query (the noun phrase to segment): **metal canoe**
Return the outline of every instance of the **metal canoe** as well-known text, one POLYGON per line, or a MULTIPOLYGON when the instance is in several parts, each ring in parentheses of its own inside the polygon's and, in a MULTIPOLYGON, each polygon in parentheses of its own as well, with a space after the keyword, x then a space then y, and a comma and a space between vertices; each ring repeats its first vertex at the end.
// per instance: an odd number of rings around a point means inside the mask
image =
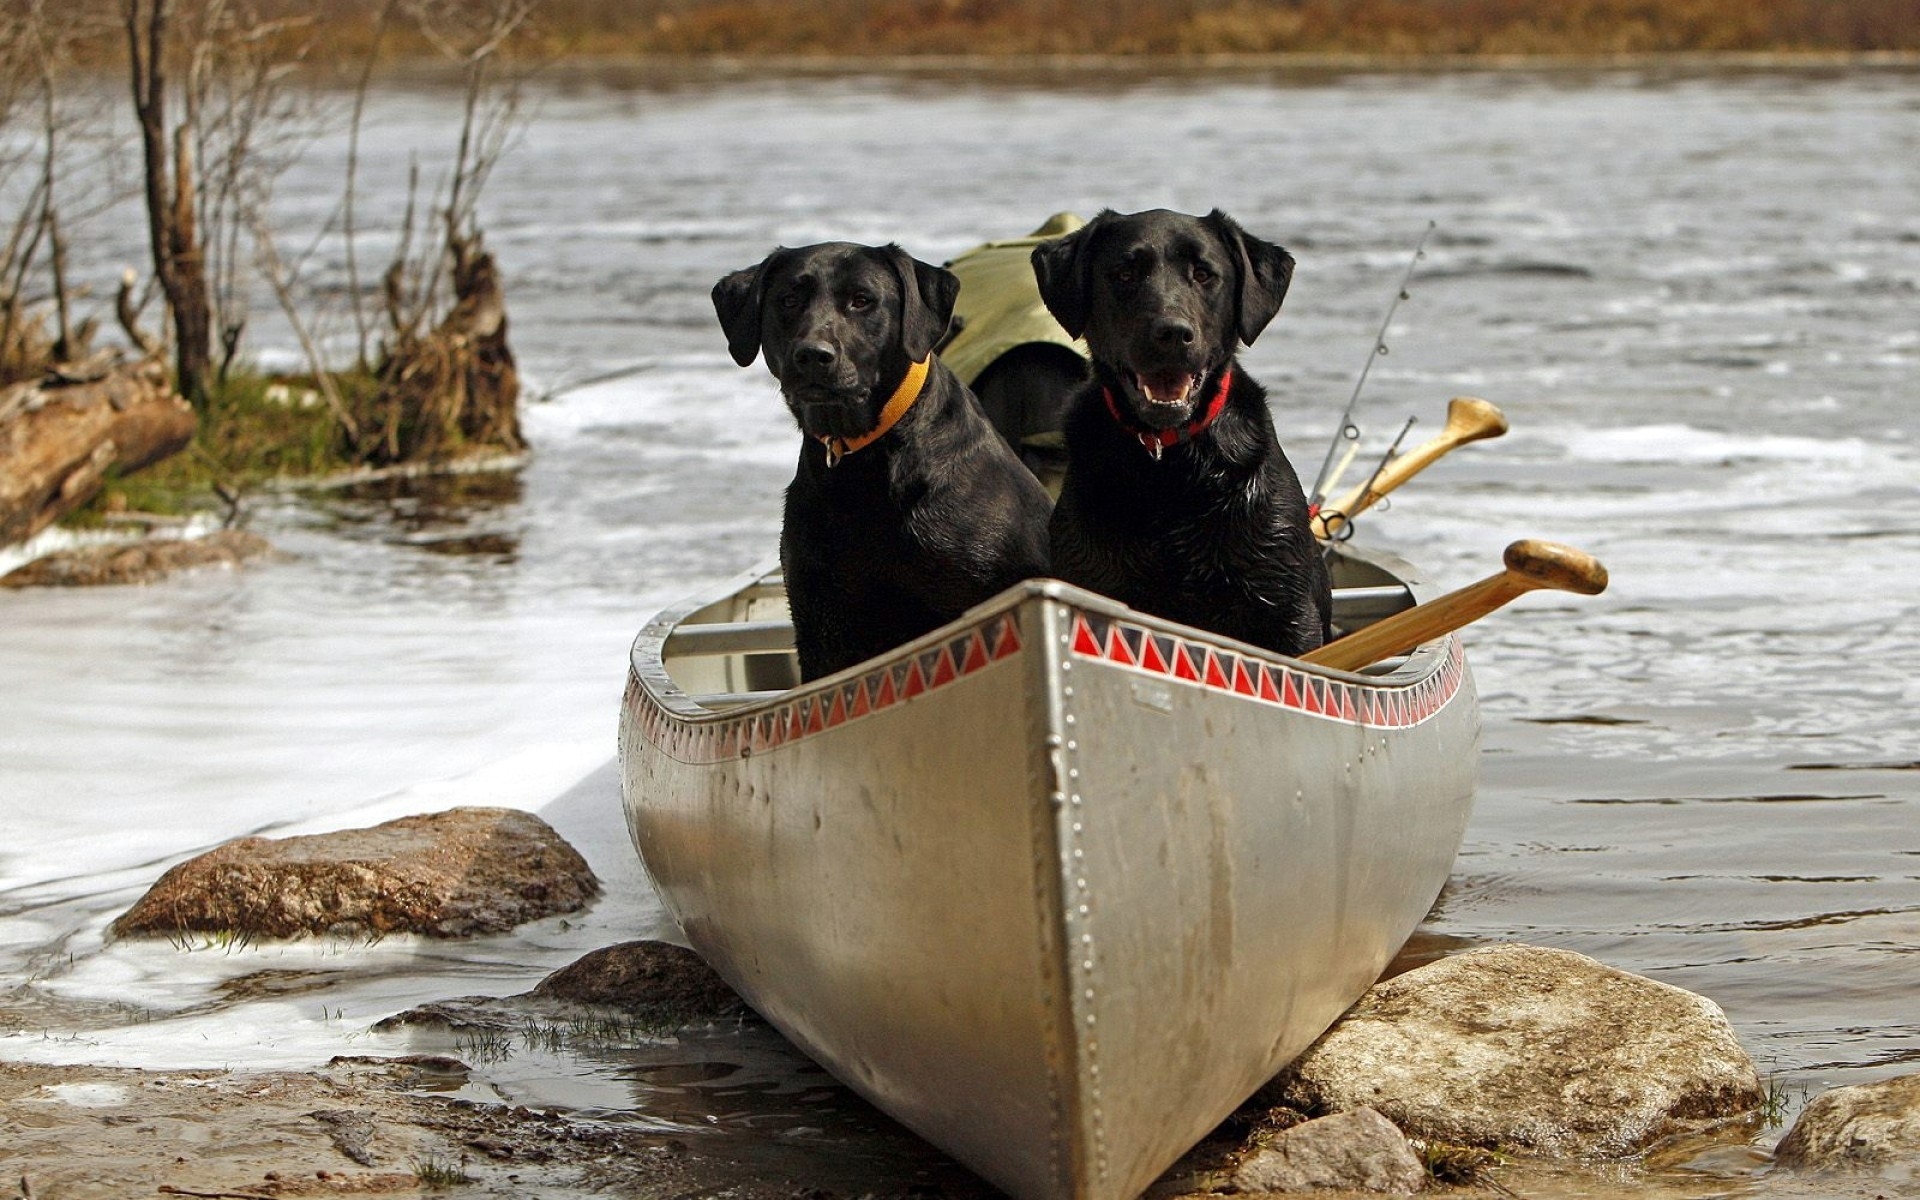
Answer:
MULTIPOLYGON (((1375 979, 1441 891, 1465 827, 1477 774, 1480 729, 1475 694, 1457 636, 1439 639, 1366 675, 1322 670, 1146 616, 1055 581, 1025 583, 891 655, 802 687, 795 684, 779 576, 762 571, 660 616, 637 639, 621 724, 623 786, 630 829, 649 874, 695 950, 792 1042, 876 1105, 1016 1198, 1129 1200, 1329 1026, 1375 979)), ((1411 602, 1423 589, 1405 563, 1341 548, 1337 618, 1354 625, 1411 602)))

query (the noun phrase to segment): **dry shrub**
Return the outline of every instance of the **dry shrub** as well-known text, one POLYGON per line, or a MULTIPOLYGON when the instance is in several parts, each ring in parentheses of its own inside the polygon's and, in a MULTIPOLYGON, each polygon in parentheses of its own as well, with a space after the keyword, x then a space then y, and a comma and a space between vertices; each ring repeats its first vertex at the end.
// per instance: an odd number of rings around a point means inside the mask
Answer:
POLYGON ((470 451, 511 452, 525 448, 516 412, 519 387, 516 365, 508 343, 504 298, 494 261, 475 236, 455 239, 451 277, 456 303, 448 315, 423 336, 401 331, 388 348, 374 392, 354 404, 358 439, 352 450, 357 460, 373 464, 449 461, 470 451))

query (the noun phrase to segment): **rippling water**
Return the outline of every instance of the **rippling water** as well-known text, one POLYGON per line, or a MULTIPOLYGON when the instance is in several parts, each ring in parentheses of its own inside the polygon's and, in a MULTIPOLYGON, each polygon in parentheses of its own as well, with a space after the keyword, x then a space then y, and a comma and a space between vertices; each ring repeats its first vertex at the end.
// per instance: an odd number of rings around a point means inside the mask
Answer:
MULTIPOLYGON (((1789 1097, 1914 1070, 1920 1059, 1920 688, 1920 494, 1914 411, 1920 332, 1920 75, 1867 71, 1655 76, 1628 73, 1076 78, 1068 81, 849 79, 648 87, 582 73, 542 83, 535 122, 492 182, 485 224, 508 277, 516 349, 539 387, 636 368, 527 410, 533 462, 511 481, 264 500, 253 522, 291 556, 266 567, 113 592, 0 594, 0 885, 1 1057, 162 1065, 293 1064, 376 1044, 366 1024, 420 999, 519 989, 593 945, 666 931, 625 842, 611 757, 627 641, 654 607, 770 553, 796 437, 764 372, 732 367, 706 300, 713 279, 783 243, 891 239, 936 262, 984 238, 1024 232, 1057 209, 1224 208, 1300 260, 1286 310, 1243 361, 1270 389, 1294 461, 1311 475, 1411 246, 1429 219, 1439 225, 1360 411, 1376 448, 1411 414, 1435 431, 1448 395, 1477 393, 1505 408, 1515 432, 1457 452, 1361 530, 1457 584, 1490 572, 1508 540, 1535 535, 1580 545, 1609 564, 1614 586, 1595 601, 1532 596, 1470 635, 1487 725, 1483 788, 1452 882, 1408 957, 1507 938, 1571 948, 1713 997, 1789 1097), (103 926, 167 865, 234 835, 332 829, 463 802, 538 809, 581 846, 611 888, 591 914, 473 943, 199 949, 103 944, 103 926)), ((884 1179, 940 1170, 937 1157, 869 1130, 864 1112, 777 1045, 706 1052, 694 1044, 581 1057, 526 1053, 490 1072, 500 1094, 685 1130, 738 1130, 747 1158, 794 1177, 852 1152, 884 1179)), ((423 89, 377 96, 365 209, 397 208, 412 148, 442 146, 458 113, 451 96, 423 89)), ((312 228, 333 205, 343 145, 321 139, 281 187, 286 221, 312 228)), ((87 269, 105 279, 140 252, 97 227, 87 269)), ((1787 1186, 1739 1166, 1734 1186, 1763 1194, 1787 1186)))

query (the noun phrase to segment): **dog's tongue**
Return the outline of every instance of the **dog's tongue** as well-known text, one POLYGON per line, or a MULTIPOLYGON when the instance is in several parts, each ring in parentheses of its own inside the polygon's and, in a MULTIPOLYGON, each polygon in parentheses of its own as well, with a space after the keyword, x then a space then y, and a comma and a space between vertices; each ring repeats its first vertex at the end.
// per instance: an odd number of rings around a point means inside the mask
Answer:
POLYGON ((1139 376, 1137 382, 1142 393, 1151 404, 1168 406, 1178 406, 1186 404, 1199 381, 1197 376, 1186 373, 1164 376, 1139 376))

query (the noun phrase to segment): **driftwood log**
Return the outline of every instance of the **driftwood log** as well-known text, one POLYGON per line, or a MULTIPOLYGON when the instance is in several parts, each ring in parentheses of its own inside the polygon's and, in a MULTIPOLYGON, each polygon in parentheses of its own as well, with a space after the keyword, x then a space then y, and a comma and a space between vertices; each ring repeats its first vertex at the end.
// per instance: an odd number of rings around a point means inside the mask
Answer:
POLYGON ((193 409, 170 388, 163 366, 151 360, 16 384, 0 390, 0 546, 27 539, 92 498, 110 473, 128 473, 178 452, 191 442, 197 425, 193 409))

